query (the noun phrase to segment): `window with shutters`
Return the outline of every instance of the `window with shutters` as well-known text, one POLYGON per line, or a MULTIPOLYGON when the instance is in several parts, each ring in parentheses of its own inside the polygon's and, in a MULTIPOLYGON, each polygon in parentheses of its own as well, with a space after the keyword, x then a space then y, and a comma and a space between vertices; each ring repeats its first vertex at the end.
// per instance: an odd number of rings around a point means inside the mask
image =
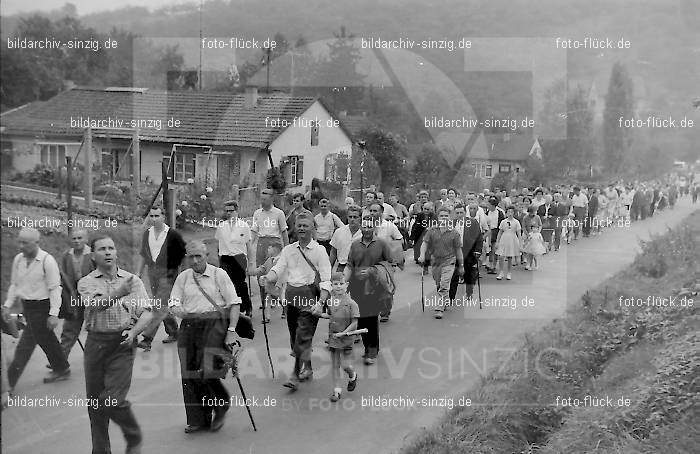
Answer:
POLYGON ((54 168, 57 168, 65 165, 66 148, 65 145, 51 144, 41 144, 41 163, 46 166, 54 168))

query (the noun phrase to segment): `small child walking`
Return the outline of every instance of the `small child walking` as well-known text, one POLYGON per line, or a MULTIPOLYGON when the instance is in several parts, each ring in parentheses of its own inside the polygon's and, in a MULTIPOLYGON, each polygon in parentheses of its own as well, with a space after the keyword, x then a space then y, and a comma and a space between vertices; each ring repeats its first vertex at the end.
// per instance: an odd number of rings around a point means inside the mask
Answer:
POLYGON ((347 292, 348 284, 345 280, 343 273, 334 272, 331 277, 331 296, 325 303, 319 301, 313 309, 313 313, 320 317, 329 319, 329 333, 328 346, 331 352, 332 372, 334 387, 329 396, 332 402, 338 401, 342 395, 341 382, 341 369, 346 372, 349 380, 346 387, 347 391, 352 392, 356 388, 358 376, 352 365, 354 335, 347 336, 346 333, 357 329, 357 325, 360 314, 358 304, 352 300, 347 292))
POLYGON ((506 218, 499 224, 499 231, 496 244, 497 244, 496 253, 499 257, 499 265, 500 271, 496 278, 498 280, 502 280, 504 276, 504 268, 506 272, 505 276, 507 280, 511 280, 511 271, 512 261, 516 260, 520 254, 520 248, 521 242, 520 238, 522 229, 519 221, 513 217, 515 210, 512 206, 507 208, 506 213, 506 218))

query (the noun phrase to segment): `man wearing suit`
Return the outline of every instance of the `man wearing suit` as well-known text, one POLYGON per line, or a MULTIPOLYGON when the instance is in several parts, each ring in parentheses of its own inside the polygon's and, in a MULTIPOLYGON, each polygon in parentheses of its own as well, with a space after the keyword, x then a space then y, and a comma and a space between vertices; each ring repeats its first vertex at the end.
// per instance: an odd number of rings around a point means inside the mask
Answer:
POLYGON ((162 320, 168 336, 164 339, 162 343, 171 343, 177 341, 178 326, 175 317, 168 312, 168 301, 174 282, 178 275, 180 265, 185 256, 185 243, 179 232, 165 224, 163 210, 158 206, 153 206, 149 213, 149 220, 152 226, 144 232, 141 244, 141 262, 138 275, 141 276, 145 266, 148 266, 148 274, 151 291, 154 299, 152 320, 148 326, 143 332, 143 340, 138 343, 138 347, 150 352, 152 342, 162 320))
POLYGON ((60 342, 61 348, 67 360, 71 350, 75 344, 82 329, 84 318, 84 307, 81 303, 77 290, 78 281, 96 268, 91 256, 91 250, 87 243, 88 235, 85 229, 76 229, 71 232, 71 248, 62 255, 59 265, 62 283, 62 307, 59 317, 64 319, 60 342))
MULTIPOLYGON (((463 205, 459 204, 455 206, 455 228, 460 234, 462 242, 462 249, 464 268, 464 282, 466 285, 466 290, 465 299, 469 299, 472 295, 474 286, 477 282, 478 266, 478 258, 476 254, 481 254, 483 238, 477 214, 478 206, 475 202, 469 205, 469 216, 465 218, 465 209, 463 205)), ((455 300, 460 277, 457 269, 454 271, 450 284, 449 291, 449 298, 451 302, 455 300)))
POLYGON ((588 213, 585 219, 583 227, 583 233, 584 237, 590 236, 591 230, 593 226, 594 219, 596 218, 598 209, 598 194, 597 189, 593 188, 589 188, 588 213))
POLYGON ((559 250, 562 234, 562 225, 563 221, 567 216, 570 208, 562 202, 563 196, 559 193, 554 193, 554 201, 551 209, 549 212, 550 220, 553 230, 553 246, 555 251, 559 250))

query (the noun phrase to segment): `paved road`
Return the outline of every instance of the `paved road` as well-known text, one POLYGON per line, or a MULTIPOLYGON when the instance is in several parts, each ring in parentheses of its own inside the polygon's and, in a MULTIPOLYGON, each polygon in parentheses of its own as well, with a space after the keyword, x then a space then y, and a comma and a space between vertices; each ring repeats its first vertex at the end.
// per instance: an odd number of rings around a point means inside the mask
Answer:
MULTIPOLYGON (((454 396, 474 386, 487 369, 505 359, 519 345, 522 335, 561 315, 568 303, 576 302, 583 292, 613 274, 631 261, 638 250, 637 238, 647 238, 650 232, 662 233, 696 209, 684 197, 675 209, 625 228, 607 231, 603 236, 579 240, 567 249, 545 256, 538 272, 515 271, 512 281, 497 281, 491 276, 482 281, 484 308, 455 308, 442 320, 435 320, 429 312, 421 313, 419 269, 411 263, 400 276, 395 308, 391 322, 382 326, 382 351, 377 365, 370 368, 358 363, 359 387, 338 403, 332 404, 326 399, 331 388, 328 355, 323 345, 328 323, 321 321, 314 343, 315 380, 291 395, 280 387, 292 365, 285 326, 276 311, 270 326, 272 352, 277 374, 274 380, 270 377, 261 327, 245 353, 241 364, 242 380, 249 398, 256 398, 260 406, 253 409, 259 432, 253 432, 243 407, 231 409, 225 428, 217 433, 186 435, 182 432, 185 422, 175 346, 155 343, 152 353, 138 353, 130 397, 145 434, 144 453, 190 453, 198 451, 240 453, 276 453, 281 452, 328 453, 396 452, 407 438, 433 423, 442 413, 447 402, 438 399, 454 396), (436 399, 408 407, 379 408, 363 406, 367 399, 380 396, 436 399), (521 301, 527 297, 531 305, 524 307, 521 301)), ((89 424, 85 407, 72 406, 66 401, 53 408, 12 408, 3 412, 2 441, 4 453, 23 453, 90 452, 89 424)), ((81 353, 78 348, 71 354, 72 380, 51 385, 40 384, 46 361, 41 353, 35 354, 16 390, 19 396, 68 398, 85 395, 81 353)), ((111 429, 114 452, 123 451, 124 441, 115 425, 111 429)), ((228 379, 232 395, 239 395, 235 381, 228 379)), ((435 286, 426 279, 426 292, 432 293, 435 286)))

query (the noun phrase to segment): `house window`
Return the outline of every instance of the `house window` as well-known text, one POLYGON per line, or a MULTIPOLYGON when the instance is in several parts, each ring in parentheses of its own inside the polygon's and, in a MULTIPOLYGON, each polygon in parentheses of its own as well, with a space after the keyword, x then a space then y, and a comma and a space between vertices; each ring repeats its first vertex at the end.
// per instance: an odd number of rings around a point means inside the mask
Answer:
POLYGON ((500 164, 499 167, 499 173, 510 173, 511 171, 511 166, 508 164, 500 164))
POLYGON ((489 164, 480 163, 478 164, 472 164, 472 168, 474 169, 474 176, 478 178, 493 178, 493 165, 489 164))
POLYGON ((493 166, 491 165, 485 165, 485 167, 484 176, 487 178, 492 178, 493 176, 493 166))
POLYGON ((126 180, 130 179, 133 173, 133 162, 131 158, 131 154, 127 148, 102 148, 102 154, 101 159, 103 172, 107 174, 110 179, 117 180, 126 180))
MULTIPOLYGON (((175 183, 186 183, 188 178, 195 179, 195 153, 176 153, 174 155, 174 167, 169 169, 175 183)), ((167 165, 169 162, 170 152, 165 152, 163 156, 163 160, 167 165)))
POLYGON ((290 176, 290 184, 294 186, 301 186, 303 179, 303 156, 289 156, 290 176))
POLYGON ((312 121, 311 134, 311 146, 318 146, 319 144, 319 131, 320 121, 316 120, 317 121, 312 121))
POLYGON ((65 165, 65 145, 44 144, 46 145, 41 145, 41 163, 46 166, 54 168, 57 168, 65 165))
POLYGON ((250 160, 249 162, 249 166, 248 173, 253 174, 257 173, 256 172, 256 161, 254 160, 250 160))

